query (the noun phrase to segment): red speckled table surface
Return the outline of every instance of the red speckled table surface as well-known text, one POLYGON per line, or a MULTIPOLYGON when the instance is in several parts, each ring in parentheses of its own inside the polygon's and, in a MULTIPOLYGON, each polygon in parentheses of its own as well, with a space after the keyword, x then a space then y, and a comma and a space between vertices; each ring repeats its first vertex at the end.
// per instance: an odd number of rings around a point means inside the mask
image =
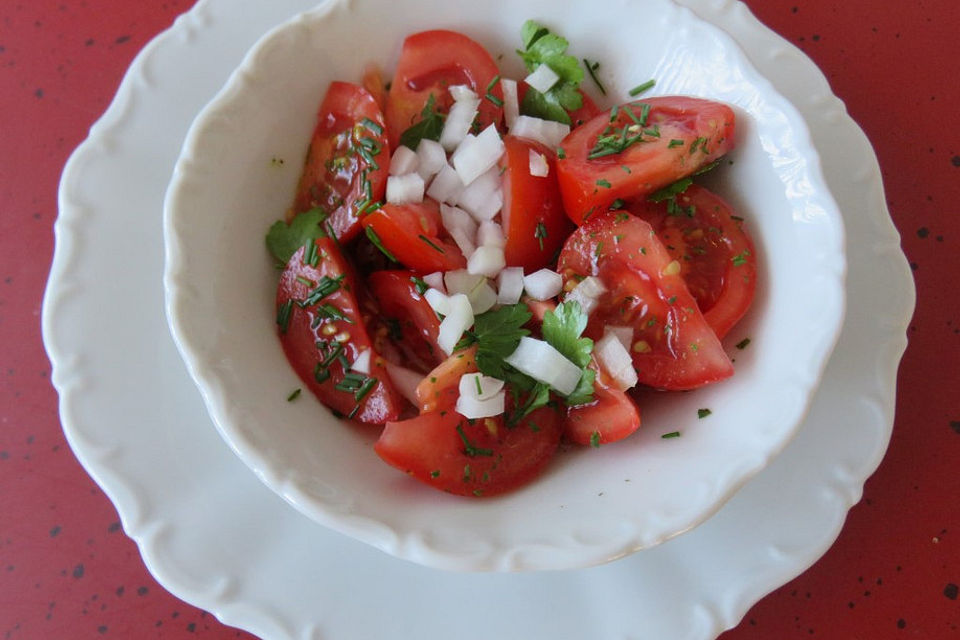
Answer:
MULTIPOLYGON (((885 181, 888 202, 916 279, 918 302, 899 376, 896 422, 889 451, 830 551, 805 573, 760 601, 723 640, 810 638, 881 640, 899 638, 960 639, 960 344, 960 78, 960 2, 953 0, 882 1, 878 0, 747 0, 760 19, 806 52, 822 69, 876 148, 885 181)), ((145 3, 110 0, 5 0, 0 3, 0 381, 0 635, 5 640, 118 637, 129 638, 230 638, 247 636, 165 592, 148 574, 133 542, 124 535, 115 508, 79 465, 64 440, 40 332, 41 299, 52 255, 58 181, 65 161, 109 103, 124 72, 138 50, 192 4, 189 0, 145 3)))

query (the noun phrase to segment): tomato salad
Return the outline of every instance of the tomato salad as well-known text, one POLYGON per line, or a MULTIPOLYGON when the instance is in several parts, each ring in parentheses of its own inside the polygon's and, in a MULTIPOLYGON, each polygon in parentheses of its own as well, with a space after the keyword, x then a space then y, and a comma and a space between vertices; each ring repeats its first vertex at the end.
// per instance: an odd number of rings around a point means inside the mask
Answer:
POLYGON ((385 85, 375 67, 366 71, 360 84, 332 82, 323 100, 291 211, 268 230, 267 245, 282 270, 276 300, 278 333, 288 360, 307 388, 340 418, 383 426, 374 450, 386 462, 432 487, 465 496, 490 496, 514 489, 538 476, 564 441, 593 447, 626 438, 641 425, 635 389, 689 390, 726 379, 734 370, 720 340, 750 307, 757 275, 754 248, 739 216, 719 197, 693 181, 716 166, 734 144, 735 113, 726 105, 694 97, 642 97, 652 80, 630 91, 631 101, 603 110, 580 87, 588 76, 605 95, 596 73, 599 65, 567 54, 569 42, 533 20, 523 24, 521 57, 530 75, 515 81, 502 76, 492 56, 479 43, 453 31, 426 31, 406 37, 392 80, 385 85))

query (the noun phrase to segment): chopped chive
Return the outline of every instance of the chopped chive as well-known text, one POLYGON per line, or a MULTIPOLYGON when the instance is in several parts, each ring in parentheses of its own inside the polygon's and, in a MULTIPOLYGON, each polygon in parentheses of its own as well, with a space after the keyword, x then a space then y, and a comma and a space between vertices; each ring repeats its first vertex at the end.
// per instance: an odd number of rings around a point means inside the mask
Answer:
POLYGON ((311 287, 315 286, 315 283, 311 280, 302 276, 297 275, 295 279, 302 284, 306 286, 311 287))
POLYGON ((611 210, 615 210, 622 209, 625 203, 623 199, 618 198, 612 202, 609 207, 611 210))
POLYGON ((583 62, 591 78, 603 96, 607 94, 607 93, 604 87, 596 75, 596 71, 599 67, 599 62, 590 63, 588 59, 584 58, 583 62))
POLYGON ((467 456, 472 457, 482 456, 489 457, 493 456, 494 454, 493 450, 477 447, 469 441, 463 429, 462 425, 458 424, 456 430, 464 445, 464 452, 467 456))
POLYGON ((628 93, 632 98, 646 91, 655 86, 655 79, 651 79, 639 85, 638 85, 631 89, 628 93))
POLYGON ((711 415, 712 411, 710 409, 706 408, 700 408, 702 409, 698 409, 697 414, 699 419, 702 419, 710 415, 711 415))
POLYGON ((281 333, 286 333, 287 331, 292 311, 293 299, 289 299, 278 307, 276 322, 280 329, 281 333))
POLYGON ((328 367, 336 360, 343 350, 343 345, 338 342, 334 342, 331 350, 320 364, 324 368, 328 367))
POLYGON ((590 436, 590 445, 595 448, 599 448, 600 444, 600 435, 599 431, 593 431, 590 436))
POLYGON ((560 159, 565 159, 566 157, 565 151, 562 147, 558 147, 556 151, 557 157, 560 159))
POLYGON ((416 290, 419 295, 423 295, 429 288, 426 282, 420 278, 416 276, 411 276, 410 280, 414 285, 416 290))
POLYGON ((353 408, 350 413, 346 416, 348 419, 352 419, 356 416, 359 411, 360 407, 357 403, 353 408))
POLYGON ((325 275, 316 286, 307 296, 302 302, 300 306, 311 306, 318 303, 325 298, 340 289, 346 274, 342 274, 336 278, 331 278, 325 275))
POLYGON ((742 253, 738 254, 731 259, 734 266, 741 266, 747 262, 747 258, 750 254, 750 250, 744 250, 742 253))
POLYGON ((679 431, 675 431, 673 432, 667 433, 662 435, 661 438, 665 439, 681 437, 679 436, 681 435, 679 431))
POLYGON ((548 237, 547 229, 543 221, 539 221, 536 226, 534 236, 538 241, 541 252, 544 250, 544 246, 543 239, 548 237))
POLYGON ((485 92, 489 93, 501 80, 501 76, 499 74, 494 76, 494 78, 490 81, 486 87, 485 92))
POLYGON ((316 310, 318 318, 344 321, 355 325, 354 321, 344 314, 342 310, 329 303, 318 306, 316 310))
POLYGON ((480 376, 474 376, 474 378, 478 394, 478 396, 482 396, 483 395, 483 391, 482 386, 480 380, 480 376))
POLYGON ((385 248, 380 238, 372 226, 367 226, 365 229, 365 233, 369 240, 389 259, 394 262, 398 262, 393 254, 385 248))
POLYGON ((703 145, 707 142, 707 138, 701 136, 696 138, 692 143, 689 150, 689 155, 693 155, 695 152, 698 146, 703 145))
POLYGON ((702 167, 693 174, 694 176, 698 176, 706 173, 712 170, 720 164, 721 160, 718 159, 713 162, 702 167))
POLYGON ((675 296, 672 296, 667 300, 668 304, 672 304, 671 305, 675 303, 677 299, 677 296, 673 295, 675 296))
POLYGON ((671 139, 668 144, 668 148, 673 148, 678 146, 682 146, 685 144, 684 140, 680 139, 671 139))
POLYGON ((287 398, 287 402, 291 402, 297 399, 300 395, 302 391, 301 388, 297 388, 290 393, 287 398))
POLYGON ((308 265, 315 268, 318 264, 319 258, 317 251, 317 246, 315 240, 311 239, 306 242, 305 246, 303 259, 302 261, 304 265, 308 265))
POLYGON ((364 117, 361 121, 361 125, 362 124, 377 135, 381 135, 383 133, 383 129, 381 125, 369 118, 364 117))
POLYGON ((434 479, 439 477, 441 473, 439 470, 433 470, 435 471, 431 471, 430 476, 431 478, 435 478, 434 479))
POLYGON ((368 377, 354 395, 356 402, 361 402, 370 392, 378 382, 378 379, 373 377, 368 377))
POLYGON ((610 117, 609 118, 609 122, 612 123, 616 121, 619 111, 619 105, 614 105, 611 109, 610 117))
POLYGON ((503 100, 496 96, 491 93, 485 94, 485 98, 498 107, 502 107, 504 104, 503 100))
POLYGON ((746 348, 750 343, 751 342, 750 338, 746 338, 736 344, 736 348, 742 350, 746 348))
POLYGON ((611 188, 612 186, 610 182, 605 179, 599 179, 601 180, 597 180, 595 184, 599 186, 607 188, 611 188))
POLYGON ((647 124, 651 107, 650 103, 641 103, 640 126, 645 127, 647 124))
POLYGON ((425 242, 434 249, 442 254, 445 253, 444 249, 438 246, 427 237, 421 233, 418 237, 425 242))

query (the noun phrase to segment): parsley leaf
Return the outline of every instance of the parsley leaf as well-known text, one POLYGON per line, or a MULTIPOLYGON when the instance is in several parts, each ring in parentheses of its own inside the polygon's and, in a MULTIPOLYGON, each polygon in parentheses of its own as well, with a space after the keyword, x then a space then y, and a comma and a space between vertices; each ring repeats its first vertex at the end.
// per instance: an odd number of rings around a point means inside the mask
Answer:
POLYGON ((566 39, 550 32, 547 28, 532 20, 527 20, 520 31, 525 50, 517 50, 529 71, 533 72, 542 64, 547 64, 560 78, 545 94, 529 87, 521 106, 521 112, 527 115, 560 122, 567 124, 572 123, 567 112, 581 108, 583 103, 582 96, 578 89, 584 77, 584 73, 577 58, 566 54, 569 43, 566 39))
POLYGON ((277 221, 270 227, 266 236, 266 246, 280 267, 285 265, 299 248, 309 242, 318 238, 327 237, 322 225, 328 215, 321 208, 314 208, 297 215, 288 226, 283 220, 277 221))
POLYGON ((412 150, 416 149, 422 139, 427 139, 439 141, 442 131, 444 122, 443 117, 435 108, 435 98, 431 92, 421 113, 421 120, 410 127, 402 133, 399 142, 412 150))
POLYGON ((480 314, 475 317, 473 330, 467 332, 456 348, 459 349, 475 343, 477 347, 476 361, 479 371, 485 375, 504 380, 509 376, 504 359, 515 351, 522 337, 528 336, 530 332, 523 327, 530 319, 532 314, 524 303, 518 303, 480 314))
POLYGON ((581 336, 587 325, 588 318, 577 301, 567 301, 558 305, 555 310, 545 313, 542 328, 543 338, 566 358, 582 369, 581 377, 577 387, 566 399, 568 404, 573 406, 593 401, 594 383, 596 372, 588 367, 594 344, 592 339, 581 336))

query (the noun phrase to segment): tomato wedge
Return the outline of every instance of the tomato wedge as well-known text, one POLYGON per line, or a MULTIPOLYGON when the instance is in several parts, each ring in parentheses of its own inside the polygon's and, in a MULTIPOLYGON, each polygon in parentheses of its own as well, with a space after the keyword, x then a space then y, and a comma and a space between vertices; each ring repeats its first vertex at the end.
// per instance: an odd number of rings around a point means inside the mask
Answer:
POLYGON ((641 421, 639 408, 632 398, 616 387, 610 378, 594 360, 589 364, 597 373, 594 386, 594 403, 568 407, 563 424, 564 437, 575 444, 598 446, 624 439, 640 427, 641 421))
POLYGON ((492 496, 516 489, 539 475, 556 453, 561 436, 560 418, 554 409, 545 407, 532 412, 515 426, 506 426, 503 416, 470 420, 454 412, 455 396, 446 396, 448 404, 409 420, 387 423, 374 448, 383 460, 420 481, 453 494, 471 496, 492 496))
POLYGON ((500 124, 502 114, 503 94, 498 82, 490 86, 499 74, 495 61, 481 45, 461 33, 444 30, 432 30, 414 34, 405 38, 389 92, 386 112, 391 147, 396 147, 403 132, 421 120, 422 111, 430 96, 434 97, 436 109, 443 114, 449 111, 452 101, 448 88, 454 85, 466 85, 481 97, 478 120, 481 131, 490 124, 500 124), (495 100, 484 97, 489 93, 495 100))
POLYGON ((457 245, 447 238, 442 226, 438 203, 431 199, 426 199, 422 202, 400 205, 388 204, 363 218, 362 223, 365 228, 370 230, 387 251, 400 262, 409 268, 420 273, 455 270, 466 267, 466 261, 457 245))
POLYGON ((446 407, 454 404, 459 393, 458 387, 460 378, 465 374, 477 372, 476 357, 477 346, 472 346, 450 356, 425 376, 416 389, 416 395, 421 413, 435 412, 442 405, 446 407))
POLYGON ((557 162, 559 184, 568 216, 577 223, 606 208, 616 200, 642 197, 695 172, 731 150, 734 145, 735 115, 728 105, 691 97, 658 97, 628 103, 602 113, 572 131, 561 143, 565 158, 557 162))
POLYGON ((543 144, 529 139, 508 135, 504 139, 505 152, 501 160, 504 199, 501 218, 506 240, 504 251, 507 266, 522 266, 527 273, 535 271, 552 263, 564 240, 573 227, 564 212, 562 201, 557 183, 555 154, 543 144), (530 172, 530 153, 541 155, 547 161, 548 171, 546 176, 533 176, 530 172))
POLYGON ((743 227, 743 221, 723 199, 699 185, 692 185, 675 197, 675 203, 641 201, 630 207, 631 211, 651 224, 673 258, 681 263, 681 274, 705 318, 718 337, 723 338, 748 310, 755 293, 757 271, 756 256, 751 238, 743 227))
POLYGON ((661 389, 680 390, 691 389, 732 376, 733 368, 718 339, 707 323, 680 275, 681 267, 670 255, 648 223, 625 212, 605 212, 589 220, 570 236, 561 253, 558 268, 565 281, 591 275, 600 277, 608 291, 600 297, 598 307, 591 316, 586 333, 597 340, 607 325, 633 327, 631 355, 640 383, 661 389))
POLYGON ((356 296, 356 279, 334 240, 324 237, 294 253, 280 277, 276 300, 279 336, 289 362, 308 388, 327 406, 342 415, 362 422, 379 424, 398 417, 405 403, 392 384, 380 356, 373 350, 370 338, 364 326, 356 296), (349 368, 365 350, 370 352, 369 375, 355 373, 349 368))
POLYGON ((426 371, 436 366, 445 355, 437 343, 440 321, 434 311, 418 291, 418 284, 414 281, 415 273, 403 271, 379 271, 371 274, 367 281, 370 293, 382 312, 379 320, 388 325, 388 336, 404 356, 403 363, 405 367, 426 371))
POLYGON ((330 214, 327 223, 335 236, 342 242, 350 240, 359 231, 361 210, 373 203, 383 199, 389 166, 390 148, 387 142, 384 118, 373 96, 365 88, 345 82, 332 82, 319 109, 318 123, 314 131, 298 186, 293 207, 294 214, 318 207, 330 214))

